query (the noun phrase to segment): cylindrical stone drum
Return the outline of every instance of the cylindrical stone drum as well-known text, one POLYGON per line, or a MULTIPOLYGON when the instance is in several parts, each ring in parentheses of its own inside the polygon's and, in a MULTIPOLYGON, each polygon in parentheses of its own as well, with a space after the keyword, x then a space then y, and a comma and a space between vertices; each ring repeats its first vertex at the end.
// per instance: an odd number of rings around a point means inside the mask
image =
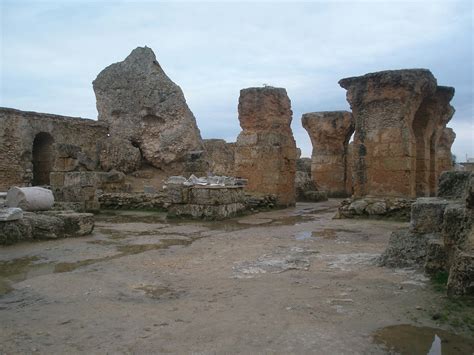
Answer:
POLYGON ((6 206, 11 207, 18 207, 26 211, 36 211, 47 210, 51 209, 54 203, 54 197, 52 191, 41 187, 11 187, 7 194, 6 201, 6 206))

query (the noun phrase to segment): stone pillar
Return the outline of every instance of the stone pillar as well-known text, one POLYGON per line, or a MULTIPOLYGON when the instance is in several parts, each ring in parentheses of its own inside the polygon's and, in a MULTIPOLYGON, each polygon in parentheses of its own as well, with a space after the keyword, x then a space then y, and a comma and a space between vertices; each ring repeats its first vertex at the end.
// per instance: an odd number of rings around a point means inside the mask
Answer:
POLYGON ((297 149, 290 125, 292 120, 291 103, 284 88, 263 87, 261 88, 249 88, 241 90, 238 109, 240 125, 242 130, 237 139, 235 150, 235 172, 238 177, 248 179, 247 191, 263 194, 275 194, 277 198, 277 204, 286 206, 295 204, 295 177, 297 149))
POLYGON ((452 156, 451 147, 455 139, 456 135, 452 128, 448 127, 444 128, 440 137, 437 144, 436 167, 436 181, 438 181, 439 177, 443 171, 448 171, 453 170, 453 163, 452 156))
MULTIPOLYGON (((424 169, 424 175, 422 169, 419 169, 418 163, 420 159, 418 151, 417 153, 418 158, 417 163, 417 196, 436 196, 439 174, 446 169, 442 170, 438 170, 438 150, 439 141, 445 129, 447 124, 451 119, 454 114, 455 110, 450 104, 455 92, 454 87, 438 86, 434 95, 426 98, 423 102, 418 112, 426 112, 428 122, 426 126, 423 144, 425 148, 424 153, 425 164, 423 166, 429 165, 428 169, 424 169), (420 185, 420 177, 424 183, 420 185), (423 106, 428 109, 423 110, 423 106)), ((448 148, 449 154, 449 160, 451 163, 451 153, 450 149, 452 144, 452 140, 448 148)), ((447 170, 451 170, 453 164, 450 164, 447 170)), ((415 119, 420 116, 417 112, 415 119)), ((417 149, 419 144, 417 140, 417 149)), ((446 154, 444 151, 440 154, 446 154)))
POLYGON ((319 190, 326 190, 329 196, 340 197, 346 196, 351 193, 346 188, 346 182, 348 178, 347 171, 347 152, 349 139, 354 131, 354 126, 352 114, 346 111, 327 111, 302 114, 302 124, 310 136, 313 148, 312 154, 311 173, 312 178, 319 190))
POLYGON ((368 195, 378 196, 416 197, 416 180, 417 150, 413 122, 423 100, 436 92, 437 81, 428 69, 409 69, 370 73, 363 76, 340 79, 339 84, 347 90, 347 99, 351 106, 355 122, 354 151, 354 197, 360 197, 368 195))

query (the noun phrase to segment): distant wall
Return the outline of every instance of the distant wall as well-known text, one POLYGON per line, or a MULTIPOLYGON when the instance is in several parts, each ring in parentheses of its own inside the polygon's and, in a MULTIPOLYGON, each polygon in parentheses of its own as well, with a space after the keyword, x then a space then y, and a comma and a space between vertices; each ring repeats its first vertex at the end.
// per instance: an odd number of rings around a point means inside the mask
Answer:
MULTIPOLYGON (((97 161, 97 143, 107 137, 108 129, 106 125, 93 120, 42 113, 22 111, 14 109, 0 107, 0 191, 5 190, 14 185, 19 186, 27 186, 33 184, 33 144, 36 137, 51 136, 54 144, 60 143, 78 145, 92 160, 97 161)), ((51 154, 55 153, 53 144, 51 154)))

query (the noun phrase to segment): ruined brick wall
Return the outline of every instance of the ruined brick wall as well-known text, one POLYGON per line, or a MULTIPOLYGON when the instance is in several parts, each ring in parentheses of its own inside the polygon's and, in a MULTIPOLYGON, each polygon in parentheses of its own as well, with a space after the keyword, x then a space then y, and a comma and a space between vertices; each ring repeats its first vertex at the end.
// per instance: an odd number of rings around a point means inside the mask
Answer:
POLYGON ((408 69, 371 73, 358 77, 353 77, 340 80, 339 84, 347 90, 347 99, 350 104, 355 121, 354 152, 353 164, 354 192, 355 197, 361 197, 366 195, 407 197, 428 196, 435 191, 436 178, 434 178, 437 141, 437 132, 444 127, 451 117, 454 111, 449 102, 454 94, 454 88, 437 86, 437 81, 428 69, 408 69))
POLYGON ((329 196, 340 197, 344 197, 351 194, 351 189, 347 189, 348 180, 351 179, 347 168, 348 148, 348 142, 354 130, 354 126, 352 114, 346 111, 328 111, 324 112, 316 112, 303 114, 302 119, 302 124, 310 136, 313 148, 312 154, 311 175, 318 189, 326 191, 329 196))
POLYGON ((278 205, 293 205, 295 201, 295 180, 297 149, 290 125, 292 117, 291 103, 284 88, 265 87, 261 88, 250 88, 241 90, 239 101, 239 119, 242 131, 237 138, 235 156, 235 172, 237 176, 248 179, 247 191, 263 194, 276 194, 278 205))
POLYGON ((216 175, 231 176, 235 176, 234 160, 235 162, 235 143, 228 143, 222 139, 205 139, 203 141, 205 150, 210 164, 209 168, 210 172, 216 175))
POLYGON ((0 190, 4 191, 13 185, 20 186, 27 186, 33 183, 33 143, 39 135, 52 138, 54 143, 60 143, 73 144, 80 147, 85 154, 97 163, 97 152, 96 143, 106 138, 108 131, 106 126, 93 120, 33 112, 29 112, 8 108, 0 108, 0 190))

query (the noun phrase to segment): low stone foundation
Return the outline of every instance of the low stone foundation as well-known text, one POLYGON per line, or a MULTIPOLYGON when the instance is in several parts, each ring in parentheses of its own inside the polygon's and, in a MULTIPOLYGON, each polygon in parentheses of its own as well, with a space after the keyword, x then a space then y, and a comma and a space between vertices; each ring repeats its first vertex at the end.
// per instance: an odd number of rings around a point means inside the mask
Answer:
POLYGON ((91 234, 94 227, 94 215, 89 213, 79 213, 71 211, 49 211, 40 213, 24 212, 23 218, 12 221, 0 222, 0 245, 8 245, 23 241, 53 239, 73 237, 77 237, 91 234))
POLYGON ((415 201, 411 199, 395 198, 389 197, 385 198, 365 197, 366 198, 352 199, 346 199, 342 201, 337 213, 336 218, 376 218, 391 219, 403 221, 410 221, 411 205, 415 201))
POLYGON ((242 186, 189 186, 169 184, 167 187, 168 217, 184 217, 210 219, 225 219, 236 215, 245 209, 245 196, 242 186))
POLYGON ((157 209, 159 210, 164 209, 166 198, 166 194, 163 192, 159 192, 155 193, 104 193, 99 195, 98 199, 101 209, 124 209, 128 210, 139 209, 157 209))

